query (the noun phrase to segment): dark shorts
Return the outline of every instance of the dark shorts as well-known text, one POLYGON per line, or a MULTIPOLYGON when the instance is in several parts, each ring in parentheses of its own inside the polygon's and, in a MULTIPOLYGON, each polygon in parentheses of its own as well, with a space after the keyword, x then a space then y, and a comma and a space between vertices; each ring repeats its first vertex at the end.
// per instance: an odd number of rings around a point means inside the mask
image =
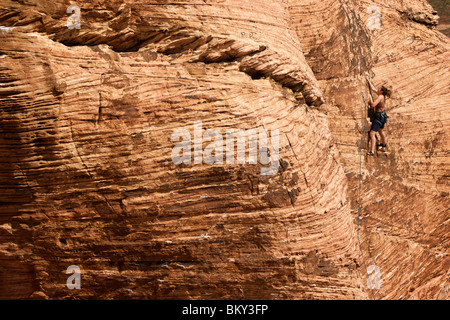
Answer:
POLYGON ((380 120, 374 120, 374 122, 372 124, 371 130, 375 132, 377 132, 381 129, 384 129, 385 127, 385 122, 384 122, 380 120))

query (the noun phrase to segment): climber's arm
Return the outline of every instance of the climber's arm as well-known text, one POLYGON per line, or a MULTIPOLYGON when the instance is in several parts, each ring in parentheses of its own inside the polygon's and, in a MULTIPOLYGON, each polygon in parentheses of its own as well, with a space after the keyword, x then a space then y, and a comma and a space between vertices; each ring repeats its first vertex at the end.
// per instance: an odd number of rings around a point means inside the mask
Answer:
POLYGON ((370 90, 374 93, 378 94, 378 90, 376 88, 369 79, 368 81, 370 90))
POLYGON ((374 108, 383 101, 383 97, 381 94, 374 102, 373 100, 370 96, 370 100, 371 100, 369 104, 370 104, 370 106, 374 108))
POLYGON ((369 85, 370 90, 375 93, 379 93, 378 92, 376 88, 371 81, 369 76, 366 72, 366 78, 369 85))

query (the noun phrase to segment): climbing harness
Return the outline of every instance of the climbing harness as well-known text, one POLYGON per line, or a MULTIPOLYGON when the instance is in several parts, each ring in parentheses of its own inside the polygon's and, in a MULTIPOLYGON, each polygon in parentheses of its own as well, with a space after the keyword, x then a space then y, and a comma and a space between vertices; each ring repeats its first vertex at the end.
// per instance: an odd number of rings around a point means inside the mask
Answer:
POLYGON ((379 112, 375 113, 374 118, 376 120, 380 121, 382 123, 387 124, 389 121, 389 117, 386 112, 387 111, 381 111, 383 112, 379 112))

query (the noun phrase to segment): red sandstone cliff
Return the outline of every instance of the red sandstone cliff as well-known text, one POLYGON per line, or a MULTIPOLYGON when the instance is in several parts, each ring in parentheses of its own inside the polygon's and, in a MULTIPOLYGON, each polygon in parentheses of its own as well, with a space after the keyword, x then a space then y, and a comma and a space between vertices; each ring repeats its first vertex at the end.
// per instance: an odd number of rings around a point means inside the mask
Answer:
POLYGON ((186 3, 178 1, 34 1, 25 3, 1 0, 0 16, 0 298, 242 299, 449 299, 449 148, 448 139, 450 90, 449 65, 449 39, 435 29, 439 18, 425 0, 356 1, 308 0, 243 1, 223 0, 186 3), (261 165, 175 165, 171 158, 173 130, 185 129, 194 134, 194 121, 201 121, 205 129, 279 129, 280 169, 274 176, 261 176, 261 165), (377 85, 388 82, 395 92, 387 107, 390 116, 388 157, 364 158, 358 154, 364 130, 364 97, 369 97, 364 72, 371 72, 377 85), (72 264, 82 269, 80 290, 66 288, 66 270, 72 264), (380 289, 368 290, 366 269, 370 264, 380 267, 382 283, 380 289), (66 9, 73 3, 81 8, 81 29, 68 29, 66 9), (370 31, 367 25, 369 6, 380 7, 381 27, 370 31), (357 220, 360 159, 362 159, 359 246, 357 220))

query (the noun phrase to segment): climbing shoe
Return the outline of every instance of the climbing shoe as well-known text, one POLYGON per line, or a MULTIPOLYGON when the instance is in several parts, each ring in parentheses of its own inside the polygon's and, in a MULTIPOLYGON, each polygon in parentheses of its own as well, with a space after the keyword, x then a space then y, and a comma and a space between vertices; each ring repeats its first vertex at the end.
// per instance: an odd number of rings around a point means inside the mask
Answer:
POLYGON ((372 152, 368 152, 367 155, 370 156, 374 156, 376 155, 372 152))

